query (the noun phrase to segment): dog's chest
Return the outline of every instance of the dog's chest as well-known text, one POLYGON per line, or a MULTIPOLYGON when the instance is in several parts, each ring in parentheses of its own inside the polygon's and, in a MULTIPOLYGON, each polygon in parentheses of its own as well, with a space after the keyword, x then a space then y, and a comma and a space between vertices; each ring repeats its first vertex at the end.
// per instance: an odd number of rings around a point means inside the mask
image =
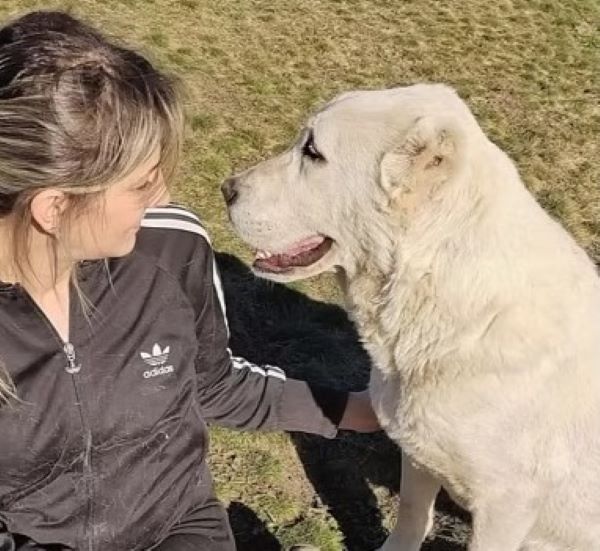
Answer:
POLYGON ((449 443, 444 435, 448 433, 446 415, 435 396, 435 390, 426 388, 414 389, 413 384, 400 374, 386 374, 375 367, 371 373, 370 390, 374 408, 382 426, 388 435, 403 448, 406 453, 431 467, 438 460, 445 463, 449 443))
POLYGON ((402 447, 403 451, 415 461, 435 474, 465 500, 470 492, 461 485, 462 476, 455 470, 453 458, 457 449, 457 431, 449 431, 448 417, 454 398, 445 378, 449 371, 439 368, 440 359, 447 350, 450 336, 455 333, 451 320, 431 299, 432 294, 427 280, 421 280, 416 287, 402 291, 396 287, 394 297, 386 296, 381 287, 377 288, 374 281, 369 285, 363 280, 360 293, 355 292, 351 298, 352 314, 366 348, 374 362, 370 387, 374 407, 382 426, 389 436, 402 447))
POLYGON ((463 469, 468 463, 464 461, 464 444, 461 434, 461 427, 451 422, 454 414, 447 409, 454 409, 452 404, 445 402, 437 389, 426 386, 415 390, 407 379, 398 374, 387 374, 374 367, 371 375, 370 390, 375 411, 382 427, 388 435, 412 461, 429 471, 452 495, 455 501, 467 507, 474 492, 470 486, 470 475, 463 469))

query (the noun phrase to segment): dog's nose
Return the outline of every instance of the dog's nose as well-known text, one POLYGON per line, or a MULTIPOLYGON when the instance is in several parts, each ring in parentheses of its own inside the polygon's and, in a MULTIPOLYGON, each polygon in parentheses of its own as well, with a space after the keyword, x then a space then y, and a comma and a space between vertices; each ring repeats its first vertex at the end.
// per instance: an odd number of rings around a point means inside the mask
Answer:
POLYGON ((221 190, 227 205, 230 206, 234 203, 238 196, 238 180, 233 177, 226 179, 222 185, 221 190))

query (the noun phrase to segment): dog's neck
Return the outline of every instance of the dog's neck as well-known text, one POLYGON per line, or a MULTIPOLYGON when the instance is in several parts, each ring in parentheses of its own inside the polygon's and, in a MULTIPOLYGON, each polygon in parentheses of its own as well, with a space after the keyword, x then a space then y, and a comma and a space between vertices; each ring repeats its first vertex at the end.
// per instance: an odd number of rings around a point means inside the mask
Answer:
POLYGON ((484 208, 482 196, 467 186, 449 190, 445 195, 415 214, 414 218, 382 216, 371 218, 371 228, 360 249, 362 254, 351 267, 341 275, 340 282, 345 294, 348 309, 379 368, 395 371, 424 368, 431 348, 446 342, 455 329, 456 321, 446 299, 445 281, 440 280, 440 267, 451 272, 458 270, 456 252, 477 233, 474 227, 480 210, 484 208), (462 194, 459 202, 455 196, 456 192, 462 194))

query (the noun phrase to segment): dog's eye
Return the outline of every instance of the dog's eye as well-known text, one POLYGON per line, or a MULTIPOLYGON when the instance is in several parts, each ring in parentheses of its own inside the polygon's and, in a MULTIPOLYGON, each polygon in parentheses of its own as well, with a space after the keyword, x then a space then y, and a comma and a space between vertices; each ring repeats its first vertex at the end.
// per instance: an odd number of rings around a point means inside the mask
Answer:
POLYGON ((305 156, 315 161, 324 161, 325 159, 323 155, 319 152, 315 145, 313 133, 311 132, 308 137, 308 138, 303 147, 302 152, 303 156, 305 156))

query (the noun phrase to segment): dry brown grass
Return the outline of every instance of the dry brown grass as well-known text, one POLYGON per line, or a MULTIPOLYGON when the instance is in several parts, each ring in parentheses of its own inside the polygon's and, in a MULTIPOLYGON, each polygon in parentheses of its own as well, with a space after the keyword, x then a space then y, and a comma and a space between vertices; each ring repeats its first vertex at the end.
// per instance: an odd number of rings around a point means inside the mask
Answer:
MULTIPOLYGON (((70 9, 143 50, 183 78, 188 87, 189 128, 183 169, 177 187, 177 196, 200 213, 212 233, 217 247, 248 261, 248 252, 231 232, 218 191, 219 182, 232 171, 277 150, 293 137, 306 112, 336 93, 349 88, 371 88, 418 81, 442 81, 455 86, 472 107, 488 134, 515 159, 528 186, 551 213, 561 220, 596 260, 600 261, 600 9, 597 0, 332 0, 307 0, 300 2, 277 0, 65 0, 1 0, 0 15, 2 19, 29 9, 56 7, 70 9)), ((222 497, 247 504, 283 543, 301 538, 321 544, 324 550, 341 549, 338 525, 315 497, 287 437, 280 435, 241 436, 227 431, 214 431, 214 468, 222 497)), ((330 279, 322 278, 295 286, 310 297, 332 299, 337 296, 330 279)), ((386 510, 390 505, 389 492, 375 482, 370 485, 386 510)), ((366 543, 355 536, 349 547, 362 551, 381 536, 376 534, 366 543)), ((373 440, 357 439, 357 455, 367 455, 373 440)), ((365 520, 355 509, 357 526, 365 520)), ((455 537, 463 528, 452 528, 455 537)))

